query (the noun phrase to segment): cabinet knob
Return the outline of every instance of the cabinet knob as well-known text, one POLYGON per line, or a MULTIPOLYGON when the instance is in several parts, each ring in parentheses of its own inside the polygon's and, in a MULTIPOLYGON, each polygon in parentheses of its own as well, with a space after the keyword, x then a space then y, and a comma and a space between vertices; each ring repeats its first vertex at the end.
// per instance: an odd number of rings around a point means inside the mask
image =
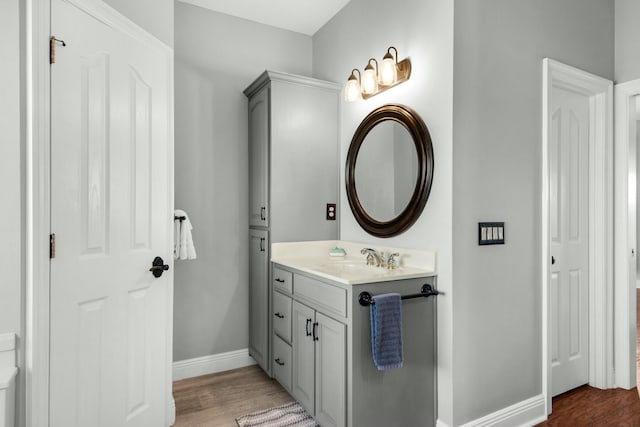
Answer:
POLYGON ((286 364, 279 359, 281 358, 276 358, 274 361, 280 366, 284 366, 286 364))
POLYGON ((266 238, 260 238, 260 251, 263 252, 265 251, 264 245, 265 239, 266 238))
POLYGON ((314 322, 313 325, 313 341, 318 341, 319 339, 317 332, 318 322, 314 322))
POLYGON ((275 281, 279 283, 284 283, 285 281, 284 279, 276 278, 275 277, 275 281))
POLYGON ((285 316, 278 312, 274 313, 274 315, 275 316, 281 319, 284 319, 285 316))
POLYGON ((265 216, 266 211, 266 207, 261 207, 260 215, 260 219, 263 221, 267 220, 266 219, 266 214, 265 216))

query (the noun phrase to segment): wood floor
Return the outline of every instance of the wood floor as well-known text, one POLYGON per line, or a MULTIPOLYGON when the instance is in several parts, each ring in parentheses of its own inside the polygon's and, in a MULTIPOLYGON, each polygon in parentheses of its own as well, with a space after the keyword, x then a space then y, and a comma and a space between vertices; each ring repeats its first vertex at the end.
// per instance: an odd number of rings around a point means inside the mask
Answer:
MULTIPOLYGON (((276 381, 271 379, 257 366, 243 368, 174 382, 173 390, 176 403, 177 417, 175 427, 213 427, 236 426, 235 418, 249 413, 290 402, 292 398, 276 381)), ((587 386, 583 386, 553 398, 553 412, 547 421, 540 423, 535 427, 640 427, 640 400, 638 389, 626 390, 621 389, 601 390, 587 386)), ((637 293, 637 319, 640 319, 640 289, 637 293)), ((640 350, 637 354, 638 370, 638 384, 640 384, 640 350)), ((638 326, 637 349, 640 349, 640 320, 638 326)))
POLYGON ((258 366, 254 365, 249 367, 177 381, 173 385, 173 393, 176 404, 176 427, 214 427, 237 426, 235 419, 239 417, 255 411, 281 405, 294 400, 275 380, 269 378, 258 366))
MULTIPOLYGON (((576 389, 555 397, 552 403, 553 411, 548 420, 536 426, 575 427, 589 426, 598 427, 602 426, 611 427, 615 426, 640 427, 640 399, 637 388, 630 390, 617 389, 609 390, 599 390, 585 385, 576 389)), ((637 363, 637 384, 640 384, 640 290, 637 290, 637 311, 636 315, 637 335, 636 357, 637 363)))

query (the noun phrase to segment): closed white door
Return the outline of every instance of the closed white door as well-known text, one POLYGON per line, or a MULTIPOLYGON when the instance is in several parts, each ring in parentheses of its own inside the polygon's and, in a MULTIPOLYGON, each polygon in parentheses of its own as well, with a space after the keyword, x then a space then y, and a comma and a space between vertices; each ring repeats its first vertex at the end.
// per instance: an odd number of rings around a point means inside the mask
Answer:
POLYGON ((550 310, 552 389, 553 396, 587 383, 589 379, 589 317, 588 313, 589 293, 589 127, 589 97, 573 91, 554 87, 552 94, 552 114, 549 152, 550 188, 550 245, 551 253, 550 310))
POLYGON ((171 264, 171 198, 170 165, 172 161, 169 110, 170 94, 169 63, 166 51, 146 38, 138 36, 107 19, 98 19, 74 1, 52 0, 52 34, 66 42, 66 48, 58 45, 55 64, 51 66, 51 229, 56 236, 55 258, 51 259, 50 307, 50 425, 54 427, 75 427, 166 426, 171 384, 170 368, 172 271, 157 278, 149 271, 154 257, 161 256, 166 264, 171 264))

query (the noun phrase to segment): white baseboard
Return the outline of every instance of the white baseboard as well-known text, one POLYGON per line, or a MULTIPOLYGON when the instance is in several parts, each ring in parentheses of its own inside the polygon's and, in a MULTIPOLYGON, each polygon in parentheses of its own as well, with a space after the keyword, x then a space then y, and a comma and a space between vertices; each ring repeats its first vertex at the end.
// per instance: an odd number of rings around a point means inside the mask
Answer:
POLYGON ((239 368, 256 364, 255 360, 250 356, 247 349, 240 350, 217 354, 179 361, 173 363, 173 381, 239 368))
POLYGON ((175 423, 176 419, 176 411, 175 400, 172 398, 169 403, 168 407, 167 420, 167 425, 172 427, 175 423))
POLYGON ((465 424, 461 427, 503 427, 526 426, 532 426, 547 419, 545 411, 545 403, 544 396, 541 394, 515 404, 465 424))

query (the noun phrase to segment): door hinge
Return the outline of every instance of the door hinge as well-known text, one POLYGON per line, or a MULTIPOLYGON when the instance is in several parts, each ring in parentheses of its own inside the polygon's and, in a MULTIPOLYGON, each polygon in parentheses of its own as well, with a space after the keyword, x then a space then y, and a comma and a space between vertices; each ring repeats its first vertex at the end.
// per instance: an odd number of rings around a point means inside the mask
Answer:
POLYGON ((55 233, 51 233, 50 236, 50 259, 51 259, 55 258, 56 248, 56 237, 55 233))
POLYGON ((55 63, 56 43, 60 43, 64 48, 67 44, 62 40, 58 39, 54 36, 50 36, 49 43, 50 41, 50 64, 54 64, 55 63))

